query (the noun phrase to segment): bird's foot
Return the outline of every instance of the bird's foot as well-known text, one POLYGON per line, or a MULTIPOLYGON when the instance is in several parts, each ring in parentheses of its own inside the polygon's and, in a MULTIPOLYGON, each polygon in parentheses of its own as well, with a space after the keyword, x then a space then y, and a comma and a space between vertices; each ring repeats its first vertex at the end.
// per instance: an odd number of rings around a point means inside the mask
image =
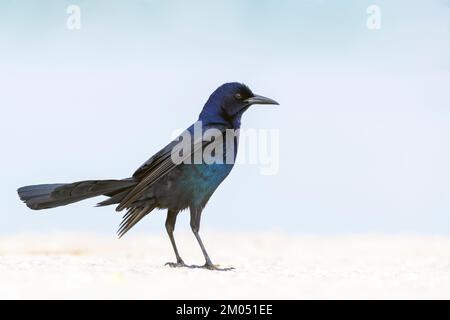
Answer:
POLYGON ((235 270, 235 268, 234 267, 230 267, 222 268, 218 265, 215 265, 211 263, 205 263, 205 264, 201 266, 197 266, 195 265, 190 267, 195 268, 199 268, 211 270, 218 271, 228 271, 235 270))
POLYGON ((190 266, 186 265, 183 261, 179 261, 177 262, 168 262, 164 265, 171 267, 172 268, 189 267, 190 266))

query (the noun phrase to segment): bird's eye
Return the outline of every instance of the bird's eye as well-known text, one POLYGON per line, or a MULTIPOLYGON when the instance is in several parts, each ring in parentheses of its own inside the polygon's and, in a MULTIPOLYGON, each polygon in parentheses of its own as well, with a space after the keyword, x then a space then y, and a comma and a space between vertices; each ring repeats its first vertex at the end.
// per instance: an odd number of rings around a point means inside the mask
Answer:
POLYGON ((242 99, 242 95, 240 93, 236 93, 235 96, 235 97, 237 100, 241 100, 242 99))

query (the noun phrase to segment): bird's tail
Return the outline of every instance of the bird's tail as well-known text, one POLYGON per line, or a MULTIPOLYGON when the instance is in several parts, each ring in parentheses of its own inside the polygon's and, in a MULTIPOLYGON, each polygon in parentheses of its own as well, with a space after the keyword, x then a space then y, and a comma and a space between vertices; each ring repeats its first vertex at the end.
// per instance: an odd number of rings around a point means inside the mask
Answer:
POLYGON ((102 195, 111 197, 98 205, 106 205, 120 202, 121 198, 126 194, 128 190, 137 184, 133 179, 125 179, 123 180, 95 180, 83 181, 67 184, 49 184, 26 186, 18 189, 18 193, 20 198, 30 209, 37 210, 52 208, 62 206, 90 198, 102 195))

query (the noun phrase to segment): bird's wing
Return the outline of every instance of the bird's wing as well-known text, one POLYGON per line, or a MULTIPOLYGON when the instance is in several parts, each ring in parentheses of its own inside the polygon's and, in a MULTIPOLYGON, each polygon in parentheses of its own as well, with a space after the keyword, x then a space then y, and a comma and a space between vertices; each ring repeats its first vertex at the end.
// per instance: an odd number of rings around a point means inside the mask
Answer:
POLYGON ((134 172, 133 177, 134 179, 139 180, 140 180, 147 174, 156 166, 159 164, 169 156, 169 158, 173 149, 179 142, 180 141, 176 140, 170 143, 154 155, 144 163, 134 172))
POLYGON ((178 158, 176 163, 172 158, 172 153, 174 150, 175 146, 179 145, 180 140, 176 139, 152 157, 146 162, 133 174, 133 178, 139 180, 139 182, 126 196, 121 202, 116 209, 116 211, 121 211, 129 206, 135 201, 139 199, 144 192, 148 188, 176 167, 182 163, 198 150, 211 143, 215 143, 216 139, 212 141, 205 137, 201 137, 195 141, 193 141, 190 149, 190 153, 184 154, 178 158))

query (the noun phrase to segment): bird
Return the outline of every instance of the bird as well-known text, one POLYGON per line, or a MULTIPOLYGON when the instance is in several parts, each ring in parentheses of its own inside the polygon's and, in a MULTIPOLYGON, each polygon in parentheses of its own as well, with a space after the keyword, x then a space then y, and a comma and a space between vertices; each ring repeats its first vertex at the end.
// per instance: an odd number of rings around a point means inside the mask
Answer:
POLYGON ((202 212, 213 193, 232 170, 237 155, 239 136, 242 116, 252 105, 280 105, 275 100, 253 93, 247 85, 239 82, 230 82, 220 86, 209 96, 196 121, 174 140, 151 157, 136 170, 131 177, 123 179, 99 180, 88 180, 71 183, 58 183, 24 186, 17 190, 20 199, 32 210, 48 209, 63 206, 93 197, 106 196, 106 200, 99 202, 97 206, 117 205, 115 210, 119 212, 126 210, 117 233, 119 238, 123 236, 143 218, 156 209, 167 209, 165 227, 175 254, 176 262, 165 263, 171 267, 195 267, 213 270, 229 270, 233 268, 223 268, 212 263, 199 234, 202 212), (174 237, 175 226, 178 214, 187 208, 190 213, 190 227, 202 251, 205 261, 204 265, 196 266, 187 265, 180 256, 174 237), (209 147, 216 161, 205 161, 202 153, 209 147), (208 136, 207 132, 214 132, 208 136))

